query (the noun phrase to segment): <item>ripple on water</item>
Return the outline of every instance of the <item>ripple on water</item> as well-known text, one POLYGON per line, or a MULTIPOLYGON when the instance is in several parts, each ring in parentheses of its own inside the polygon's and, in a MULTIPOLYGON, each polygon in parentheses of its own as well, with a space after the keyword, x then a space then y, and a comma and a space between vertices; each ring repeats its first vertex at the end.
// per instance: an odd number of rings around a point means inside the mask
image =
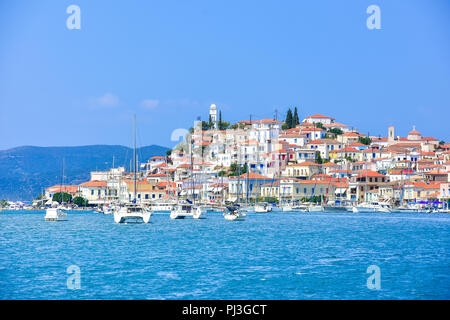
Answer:
POLYGON ((0 221, 0 299, 412 299, 450 299, 450 238, 450 215, 398 214, 318 214, 278 213, 263 215, 249 215, 243 223, 229 223, 218 214, 209 215, 205 220, 172 221, 167 215, 152 215, 152 223, 147 225, 118 225, 113 223, 112 216, 89 214, 68 214, 67 221, 59 223, 45 223, 42 213, 1 213, 0 221), (367 271, 369 265, 377 265, 381 268, 382 290, 376 292, 366 289, 367 271), (68 290, 67 285, 67 268, 71 265, 78 265, 81 271, 81 290, 68 290))

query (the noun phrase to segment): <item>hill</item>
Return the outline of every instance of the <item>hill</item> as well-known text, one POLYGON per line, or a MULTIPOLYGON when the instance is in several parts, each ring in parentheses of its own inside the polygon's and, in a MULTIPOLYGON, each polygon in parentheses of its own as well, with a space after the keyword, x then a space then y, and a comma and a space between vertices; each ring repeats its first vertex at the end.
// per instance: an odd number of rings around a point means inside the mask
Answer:
MULTIPOLYGON (((31 200, 38 196, 43 188, 61 183, 62 163, 64 158, 64 184, 79 184, 90 179, 90 171, 108 169, 112 167, 114 157, 114 166, 125 166, 129 169, 134 150, 125 146, 111 145, 92 145, 90 146, 60 147, 46 147, 26 146, 0 151, 0 199, 17 200, 31 200)), ((137 148, 138 161, 143 162, 153 156, 164 156, 169 148, 154 145, 137 148)))

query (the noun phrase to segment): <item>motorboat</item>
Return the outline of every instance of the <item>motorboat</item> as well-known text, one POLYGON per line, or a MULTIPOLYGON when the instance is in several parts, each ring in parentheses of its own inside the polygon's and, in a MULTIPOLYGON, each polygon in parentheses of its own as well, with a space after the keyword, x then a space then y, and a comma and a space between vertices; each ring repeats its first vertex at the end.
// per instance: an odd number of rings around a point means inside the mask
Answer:
POLYGON ((354 206, 352 210, 355 213, 362 213, 379 212, 383 212, 388 213, 392 212, 392 209, 390 204, 389 203, 372 201, 373 202, 364 202, 354 206))

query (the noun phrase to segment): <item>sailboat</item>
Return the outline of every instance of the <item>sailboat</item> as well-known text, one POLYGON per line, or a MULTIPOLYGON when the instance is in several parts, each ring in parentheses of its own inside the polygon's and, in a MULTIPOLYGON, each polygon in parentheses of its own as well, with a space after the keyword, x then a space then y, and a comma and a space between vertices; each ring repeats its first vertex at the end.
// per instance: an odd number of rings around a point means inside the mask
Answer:
POLYGON ((44 219, 46 221, 65 221, 64 217, 68 215, 60 209, 63 202, 63 194, 61 190, 64 182, 64 158, 62 164, 61 186, 60 193, 61 195, 61 205, 58 203, 59 202, 54 202, 51 207, 46 209, 46 213, 44 219))
MULTIPOLYGON (((241 208, 239 203, 241 187, 240 178, 240 154, 239 152, 238 171, 237 193, 236 203, 234 205, 225 207, 223 215, 226 221, 241 221, 245 220, 246 214, 245 209, 241 208)), ((249 170, 248 167, 247 170, 249 170)))
POLYGON ((193 167, 193 141, 191 137, 190 147, 191 159, 190 163, 191 177, 191 192, 193 200, 192 202, 188 199, 183 203, 179 202, 171 211, 170 216, 171 219, 183 219, 187 218, 200 219, 206 219, 206 214, 207 208, 202 206, 196 206, 194 202, 195 202, 194 184, 193 167))
POLYGON ((133 158, 134 162, 133 166, 134 178, 134 198, 132 202, 127 204, 119 205, 114 211, 114 221, 117 223, 125 223, 129 222, 142 223, 148 223, 151 215, 151 211, 140 204, 137 203, 137 177, 136 148, 136 116, 134 116, 134 153, 133 158))

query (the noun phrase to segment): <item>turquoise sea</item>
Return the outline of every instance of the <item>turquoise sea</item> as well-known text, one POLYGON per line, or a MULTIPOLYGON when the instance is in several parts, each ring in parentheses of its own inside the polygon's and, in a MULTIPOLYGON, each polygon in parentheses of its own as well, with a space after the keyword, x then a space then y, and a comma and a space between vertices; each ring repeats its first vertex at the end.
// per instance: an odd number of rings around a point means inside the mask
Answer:
POLYGON ((112 215, 88 213, 69 213, 65 222, 44 222, 44 211, 3 211, 0 215, 0 299, 450 299, 450 214, 379 214, 274 212, 267 214, 248 214, 245 222, 226 222, 220 214, 209 214, 206 220, 170 220, 168 214, 153 215, 150 224, 115 225, 112 215), (366 269, 372 265, 379 266, 381 290, 369 289, 366 284, 369 276, 366 269), (80 289, 68 289, 67 281, 73 274, 67 274, 68 267, 74 265, 79 268, 80 289))

